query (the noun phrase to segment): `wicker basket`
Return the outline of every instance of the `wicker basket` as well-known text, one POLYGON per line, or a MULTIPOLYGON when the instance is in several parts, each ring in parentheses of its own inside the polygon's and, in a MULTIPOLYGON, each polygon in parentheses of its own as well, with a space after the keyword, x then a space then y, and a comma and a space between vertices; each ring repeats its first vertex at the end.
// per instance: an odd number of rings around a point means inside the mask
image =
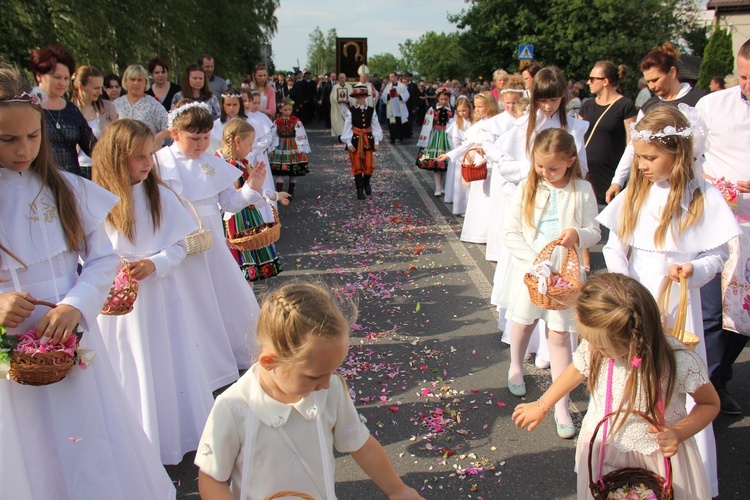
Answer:
POLYGON ((195 232, 185 237, 185 241, 187 245, 187 255, 193 255, 202 253, 207 251, 213 246, 214 242, 213 235, 209 229, 204 228, 201 218, 193 205, 188 199, 181 198, 182 201, 189 206, 195 217, 199 225, 199 229, 195 232))
MULTIPOLYGON (((10 366, 9 375, 19 384, 35 386, 42 386, 55 383, 63 379, 75 362, 75 357, 63 352, 45 353, 37 353, 32 356, 24 353, 10 352, 10 366)), ((54 304, 42 301, 34 301, 33 305, 41 305, 53 308, 58 307, 54 304)))
POLYGON ((660 291, 657 303, 661 312, 662 319, 662 323, 666 332, 674 337, 681 342, 690 350, 694 351, 696 347, 700 342, 700 338, 694 334, 685 330, 687 316, 688 302, 688 289, 684 275, 680 272, 679 276, 680 280, 680 296, 678 308, 675 318, 675 322, 672 328, 667 327, 667 322, 669 307, 669 301, 673 280, 668 277, 666 277, 660 291))
POLYGON ((270 245, 279 240, 281 226, 278 213, 274 206, 270 205, 274 217, 274 221, 270 223, 266 223, 240 232, 232 235, 229 230, 229 221, 225 222, 226 227, 227 241, 230 247, 242 251, 256 250, 270 245))
POLYGON ((461 165, 461 172, 463 180, 468 183, 475 181, 485 180, 487 177, 487 161, 478 151, 478 149, 470 149, 464 156, 461 165))
MULTIPOLYGON (((579 280, 580 274, 580 264, 577 252, 574 248, 566 249, 566 253, 559 273, 553 272, 551 278, 561 274, 572 286, 568 289, 556 288, 550 286, 544 294, 539 291, 538 287, 539 277, 529 273, 524 276, 524 282, 527 286, 531 302, 540 307, 549 310, 560 310, 569 309, 571 300, 584 284, 579 280)), ((554 248, 560 244, 561 239, 550 241, 535 258, 534 265, 551 259, 554 248)))
MULTIPOLYGON (((672 475, 671 460, 665 457, 666 479, 655 473, 645 469, 637 468, 623 468, 612 471, 601 477, 601 470, 598 478, 594 478, 592 463, 592 458, 595 441, 601 427, 610 417, 617 414, 613 412, 605 416, 597 425, 589 443, 588 461, 589 483, 589 488, 595 500, 606 500, 609 493, 627 485, 636 486, 642 484, 653 491, 659 500, 673 500, 674 494, 671 479, 672 475)), ((636 414, 658 429, 662 428, 647 415, 637 412, 636 414)))
POLYGON ((118 290, 113 285, 101 311, 102 315, 122 315, 130 313, 133 309, 137 295, 139 286, 137 281, 133 279, 128 263, 121 258, 122 267, 127 278, 127 284, 118 290))
POLYGON ((305 493, 290 491, 283 491, 267 497, 265 500, 274 500, 284 498, 298 498, 302 500, 316 500, 315 497, 305 493))

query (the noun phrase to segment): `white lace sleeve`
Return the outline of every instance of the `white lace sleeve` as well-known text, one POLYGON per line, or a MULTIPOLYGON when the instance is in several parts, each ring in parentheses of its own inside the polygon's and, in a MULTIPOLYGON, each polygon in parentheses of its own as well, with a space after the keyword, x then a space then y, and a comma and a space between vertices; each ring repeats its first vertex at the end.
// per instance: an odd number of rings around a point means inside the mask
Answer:
POLYGON ((590 364, 589 366, 590 359, 589 344, 587 340, 583 339, 580 344, 576 350, 573 354, 572 358, 573 364, 580 373, 586 377, 588 377, 590 373, 590 364))
POLYGON ((677 348, 675 354, 677 371, 675 379, 676 385, 676 390, 689 394, 693 393, 699 388, 709 382, 709 379, 706 365, 697 354, 689 350, 682 348, 677 348))

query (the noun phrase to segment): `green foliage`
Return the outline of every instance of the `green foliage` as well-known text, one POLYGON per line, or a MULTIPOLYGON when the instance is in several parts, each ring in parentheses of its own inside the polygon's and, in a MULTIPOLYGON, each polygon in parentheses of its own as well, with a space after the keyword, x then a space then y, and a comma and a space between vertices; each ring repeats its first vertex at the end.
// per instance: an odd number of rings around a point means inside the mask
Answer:
POLYGON ((383 77, 387 77, 390 73, 394 71, 398 72, 403 71, 403 62, 391 53, 384 53, 371 56, 368 56, 367 63, 372 75, 383 77))
POLYGON ((631 75, 635 73, 643 56, 652 48, 675 36, 681 22, 677 15, 678 5, 689 11, 692 2, 688 0, 467 0, 469 6, 459 14, 448 17, 462 30, 460 37, 461 46, 471 55, 469 61, 474 77, 481 75, 488 81, 496 68, 518 70, 517 47, 521 44, 533 44, 535 49, 535 58, 543 64, 557 64, 569 78, 583 79, 597 60, 610 60, 617 64, 623 63, 631 67, 631 75))
POLYGON ((468 58, 460 39, 458 33, 436 33, 431 31, 422 35, 415 41, 408 39, 399 46, 405 67, 417 73, 428 80, 454 78, 459 78, 465 76, 469 70, 468 58))
POLYGON ((708 89, 711 79, 716 76, 724 76, 732 72, 734 67, 734 58, 731 35, 728 30, 722 28, 717 24, 704 50, 698 79, 697 86, 701 88, 708 89))
POLYGON ((710 32, 710 28, 708 26, 696 25, 691 27, 685 32, 683 34, 683 38, 687 46, 689 53, 696 56, 702 56, 706 47, 707 46, 710 32))
POLYGON ((335 28, 329 30, 325 37, 318 26, 309 34, 308 53, 308 68, 312 74, 317 75, 327 74, 336 70, 336 44, 337 32, 335 28))
POLYGON ((196 0, 164 0, 156 3, 143 0, 111 0, 104 2, 93 2, 89 0, 3 0, 3 13, 0 19, 0 53, 6 62, 27 68, 31 50, 58 42, 71 52, 79 65, 91 64, 105 73, 112 71, 121 73, 128 64, 145 64, 158 54, 168 62, 174 79, 184 66, 195 61, 200 53, 211 53, 216 61, 217 74, 238 82, 260 58, 260 44, 268 42, 276 30, 275 10, 281 0, 257 0, 239 3, 223 0, 204 2, 196 0))

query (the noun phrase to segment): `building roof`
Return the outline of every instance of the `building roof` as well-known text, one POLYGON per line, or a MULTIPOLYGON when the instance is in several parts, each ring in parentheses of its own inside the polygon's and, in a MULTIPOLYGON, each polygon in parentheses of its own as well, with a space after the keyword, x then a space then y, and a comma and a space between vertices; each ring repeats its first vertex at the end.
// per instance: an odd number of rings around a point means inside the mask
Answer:
POLYGON ((750 0, 708 0, 706 7, 708 9, 717 9, 721 8, 730 9, 743 9, 747 8, 750 9, 750 0))
POLYGON ((686 80, 693 81, 697 81, 698 79, 702 58, 698 56, 681 55, 677 62, 677 66, 679 71, 679 79, 682 81, 686 80))

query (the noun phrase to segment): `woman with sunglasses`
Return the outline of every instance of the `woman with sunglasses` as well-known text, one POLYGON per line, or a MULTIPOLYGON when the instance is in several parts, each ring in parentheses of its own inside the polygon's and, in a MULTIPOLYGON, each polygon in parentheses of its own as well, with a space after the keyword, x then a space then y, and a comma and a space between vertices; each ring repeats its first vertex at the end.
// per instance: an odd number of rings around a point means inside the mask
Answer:
POLYGON ((585 144, 589 166, 588 179, 592 184, 598 203, 605 204, 605 196, 620 159, 629 141, 629 126, 636 119, 637 111, 632 100, 620 94, 618 88, 621 80, 624 79, 627 68, 621 65, 619 69, 612 61, 598 61, 591 70, 588 82, 590 93, 596 98, 586 100, 581 106, 578 118, 588 121, 590 125, 585 136, 585 144))

